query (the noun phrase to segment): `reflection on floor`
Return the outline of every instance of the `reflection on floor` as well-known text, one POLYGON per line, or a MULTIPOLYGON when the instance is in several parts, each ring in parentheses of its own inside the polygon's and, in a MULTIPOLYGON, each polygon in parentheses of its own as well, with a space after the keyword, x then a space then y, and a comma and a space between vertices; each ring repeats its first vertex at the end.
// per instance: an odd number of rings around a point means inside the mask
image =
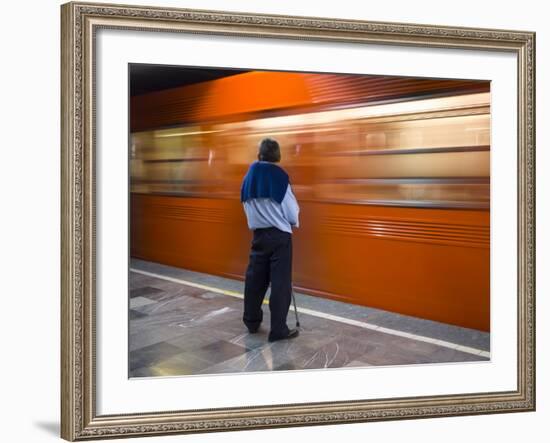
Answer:
MULTIPOLYGON (((180 269, 159 264, 132 259, 130 274, 129 329, 129 377, 191 375, 244 372, 397 365, 435 363, 489 361, 490 334, 482 332, 319 298, 297 293, 296 299, 301 327, 299 338, 270 343, 266 340, 269 329, 269 307, 264 305, 264 320, 258 333, 250 335, 242 322, 242 303, 243 282, 180 269)), ((295 327, 295 316, 292 306, 288 318, 289 328, 295 327)))

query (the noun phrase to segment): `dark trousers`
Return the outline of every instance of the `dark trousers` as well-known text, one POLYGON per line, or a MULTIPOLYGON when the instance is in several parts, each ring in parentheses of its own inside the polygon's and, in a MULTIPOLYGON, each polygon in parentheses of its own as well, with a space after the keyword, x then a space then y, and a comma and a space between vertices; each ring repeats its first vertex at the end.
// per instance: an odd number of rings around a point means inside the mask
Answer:
POLYGON ((258 328, 263 318, 262 304, 268 287, 271 281, 271 293, 269 303, 271 318, 271 325, 270 338, 286 336, 289 331, 286 322, 292 295, 292 235, 276 228, 264 228, 254 230, 249 262, 246 274, 244 297, 244 308, 243 321, 250 331, 258 328))

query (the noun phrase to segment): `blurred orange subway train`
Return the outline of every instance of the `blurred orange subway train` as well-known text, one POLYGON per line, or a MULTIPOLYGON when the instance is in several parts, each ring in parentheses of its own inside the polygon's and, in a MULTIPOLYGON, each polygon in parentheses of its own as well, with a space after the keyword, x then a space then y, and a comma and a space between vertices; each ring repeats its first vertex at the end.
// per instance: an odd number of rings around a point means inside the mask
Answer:
POLYGON ((258 142, 267 135, 279 140, 282 152, 281 166, 287 170, 300 205, 300 227, 294 231, 294 286, 301 292, 485 331, 490 331, 490 98, 488 82, 369 76, 251 71, 223 78, 131 97, 131 256, 202 272, 242 279, 246 268, 251 237, 240 201, 240 183, 248 167, 256 158, 258 142))

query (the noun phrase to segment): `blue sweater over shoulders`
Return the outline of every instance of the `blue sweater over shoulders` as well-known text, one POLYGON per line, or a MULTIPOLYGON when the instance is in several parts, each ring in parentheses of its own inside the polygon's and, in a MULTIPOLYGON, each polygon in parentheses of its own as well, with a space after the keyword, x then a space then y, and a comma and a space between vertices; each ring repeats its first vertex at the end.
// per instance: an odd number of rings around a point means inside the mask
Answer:
POLYGON ((241 203, 250 199, 257 198, 270 198, 280 204, 282 203, 289 184, 289 176, 282 168, 270 162, 262 161, 255 161, 250 167, 243 181, 241 189, 241 203))
POLYGON ((256 161, 250 167, 243 181, 241 189, 241 199, 247 218, 249 229, 253 230, 260 228, 275 227, 285 232, 292 233, 292 227, 299 227, 299 207, 296 199, 292 191, 287 173, 280 167, 272 163, 260 161, 256 161))

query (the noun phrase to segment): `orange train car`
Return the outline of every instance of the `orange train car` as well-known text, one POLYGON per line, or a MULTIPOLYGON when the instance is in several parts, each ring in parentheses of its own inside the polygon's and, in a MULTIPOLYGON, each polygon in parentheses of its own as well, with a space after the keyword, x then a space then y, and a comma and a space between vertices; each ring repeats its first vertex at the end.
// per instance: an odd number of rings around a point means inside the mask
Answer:
POLYGON ((485 331, 490 331, 490 176, 490 99, 488 82, 441 80, 393 77, 269 72, 248 72, 217 80, 131 97, 131 256, 207 273, 242 279, 246 268, 251 237, 239 198, 241 180, 256 154, 258 141, 270 135, 281 143, 282 165, 288 172, 300 205, 300 227, 294 231, 294 285, 298 290, 315 295, 485 331))

